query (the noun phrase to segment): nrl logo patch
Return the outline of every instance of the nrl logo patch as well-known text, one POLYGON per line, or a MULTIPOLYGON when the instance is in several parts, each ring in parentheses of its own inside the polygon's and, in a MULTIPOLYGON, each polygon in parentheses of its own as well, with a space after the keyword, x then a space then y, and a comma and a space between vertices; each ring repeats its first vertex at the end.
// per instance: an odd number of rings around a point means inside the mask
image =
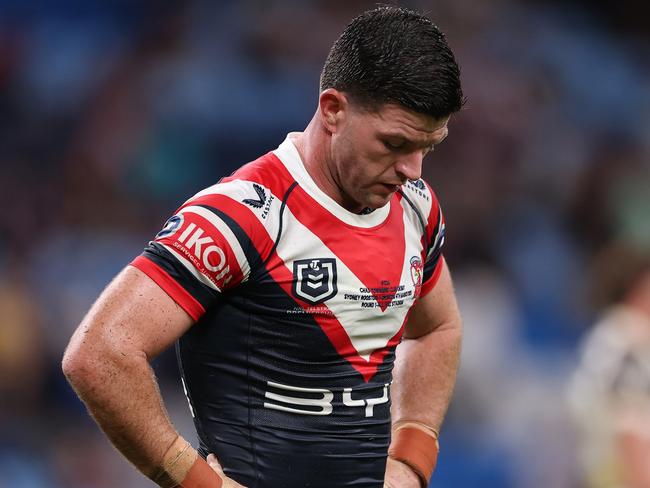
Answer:
POLYGON ((315 304, 324 302, 335 296, 337 292, 337 281, 336 260, 332 258, 316 258, 312 259, 295 260, 293 264, 293 291, 294 295, 310 303, 315 304))
POLYGON ((244 203, 251 206, 255 208, 262 208, 266 202, 267 196, 265 190, 261 186, 257 184, 253 184, 253 187, 256 193, 257 193, 258 199, 244 199, 243 202, 244 203))

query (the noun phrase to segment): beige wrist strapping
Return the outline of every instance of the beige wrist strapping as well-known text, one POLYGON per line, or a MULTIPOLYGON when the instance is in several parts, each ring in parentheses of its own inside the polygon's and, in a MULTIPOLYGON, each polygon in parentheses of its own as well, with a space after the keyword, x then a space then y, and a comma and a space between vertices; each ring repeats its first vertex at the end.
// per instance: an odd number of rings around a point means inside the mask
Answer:
POLYGON ((197 459, 199 454, 180 434, 174 441, 164 455, 160 473, 153 481, 163 488, 173 488, 179 486, 185 478, 197 459))

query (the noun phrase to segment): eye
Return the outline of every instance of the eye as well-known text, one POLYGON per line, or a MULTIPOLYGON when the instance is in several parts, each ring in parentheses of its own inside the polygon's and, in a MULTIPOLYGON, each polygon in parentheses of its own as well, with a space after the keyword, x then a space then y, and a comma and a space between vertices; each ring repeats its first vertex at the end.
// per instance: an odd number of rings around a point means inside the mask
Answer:
POLYGON ((396 142, 398 141, 382 140, 383 143, 387 149, 394 151, 402 149, 404 145, 404 141, 396 142))

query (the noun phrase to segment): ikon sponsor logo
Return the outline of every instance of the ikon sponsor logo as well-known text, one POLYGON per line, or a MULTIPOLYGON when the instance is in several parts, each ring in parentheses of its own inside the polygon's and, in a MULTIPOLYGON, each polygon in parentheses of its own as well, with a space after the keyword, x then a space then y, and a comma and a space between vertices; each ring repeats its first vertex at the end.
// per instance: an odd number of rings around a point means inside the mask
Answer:
MULTIPOLYGON (((219 281, 226 276, 230 271, 230 267, 227 263, 225 253, 214 241, 209 235, 204 236, 205 231, 194 223, 190 223, 178 239, 178 243, 183 244, 185 252, 199 261, 207 270, 217 274, 214 278, 219 281)), ((228 282, 233 277, 229 276, 225 280, 224 284, 228 282)))
POLYGON ((313 304, 322 303, 336 295, 337 291, 337 281, 336 260, 332 258, 316 258, 312 259, 295 260, 293 264, 293 291, 294 295, 304 300, 313 304))

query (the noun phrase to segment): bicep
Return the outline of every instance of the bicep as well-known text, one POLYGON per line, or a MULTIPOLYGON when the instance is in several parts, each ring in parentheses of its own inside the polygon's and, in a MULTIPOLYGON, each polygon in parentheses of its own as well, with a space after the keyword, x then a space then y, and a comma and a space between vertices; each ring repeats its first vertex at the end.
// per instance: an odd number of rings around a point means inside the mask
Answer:
POLYGON ((107 349, 125 356, 132 354, 143 354, 150 360, 166 349, 192 325, 193 319, 150 278, 140 270, 132 266, 127 266, 108 286, 93 305, 73 336, 70 345, 71 350, 85 348, 90 352, 94 349, 107 349))
POLYGON ((411 339, 422 336, 440 327, 460 327, 460 317, 453 287, 451 276, 447 265, 443 257, 441 273, 433 289, 423 296, 419 298, 410 312, 404 333, 404 338, 411 339))

